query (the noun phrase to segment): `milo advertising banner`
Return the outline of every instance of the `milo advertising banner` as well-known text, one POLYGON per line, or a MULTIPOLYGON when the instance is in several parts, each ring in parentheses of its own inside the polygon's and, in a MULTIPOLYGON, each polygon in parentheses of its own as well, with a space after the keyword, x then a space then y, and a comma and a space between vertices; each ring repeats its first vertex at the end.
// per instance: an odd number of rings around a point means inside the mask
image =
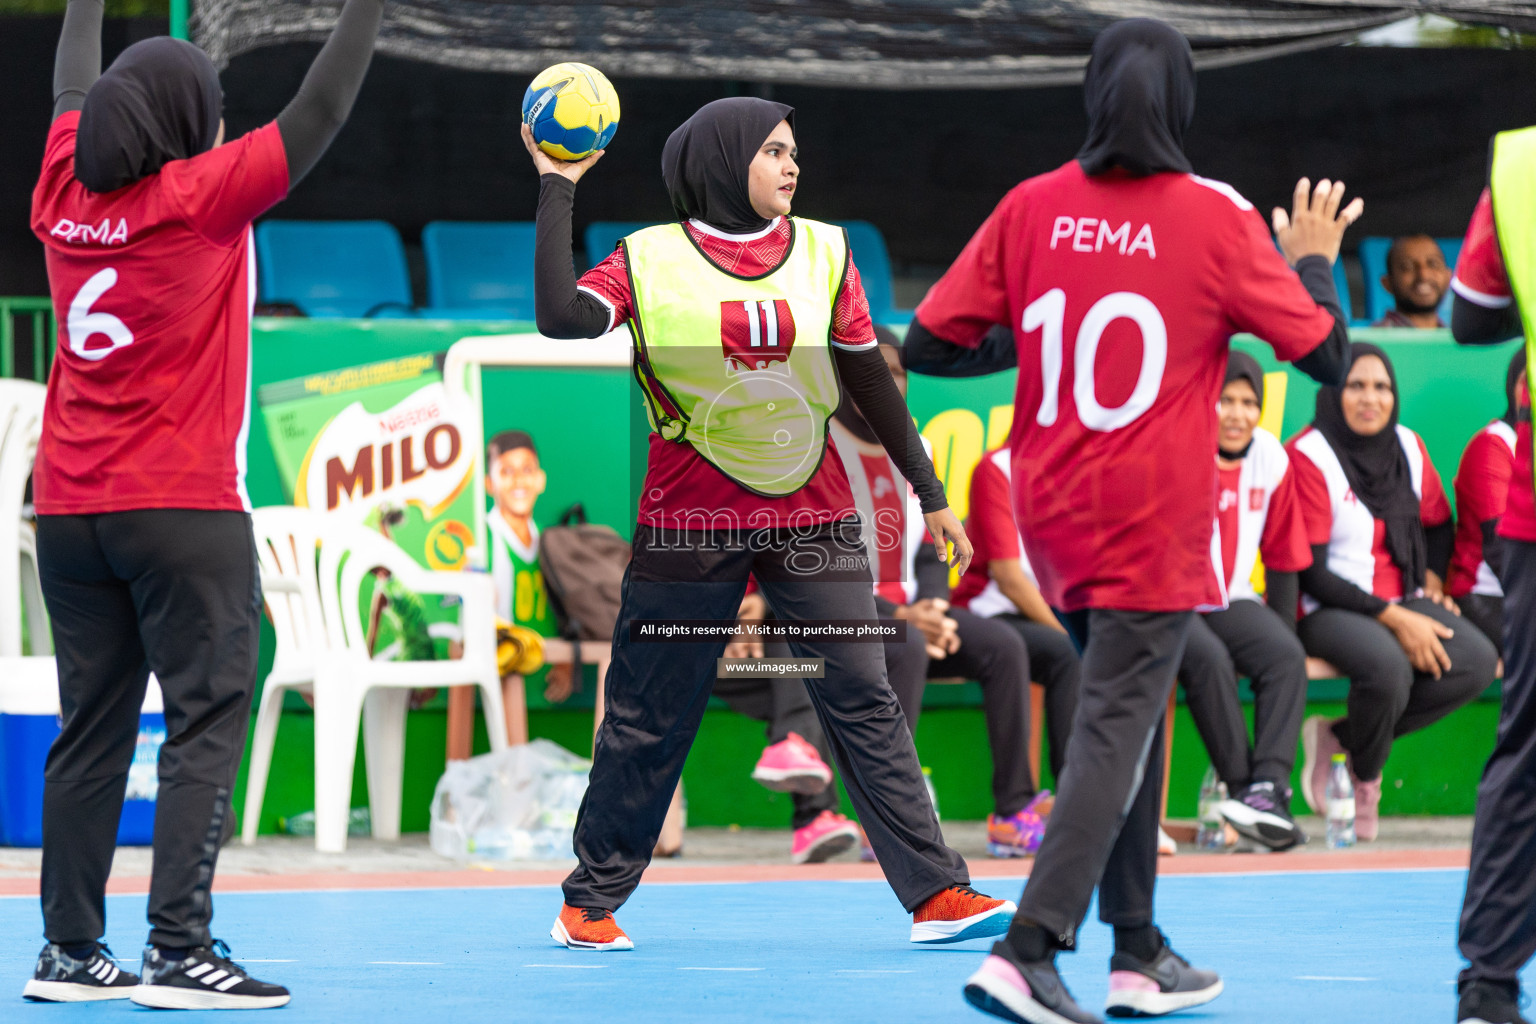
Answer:
POLYGON ((384 533, 423 566, 435 570, 464 569, 473 540, 473 453, 466 449, 463 434, 450 413, 441 374, 442 354, 410 356, 261 386, 257 394, 284 488, 293 504, 325 511, 384 533))
MULTIPOLYGON (((417 562, 434 571, 465 569, 473 542, 473 456, 450 412, 441 375, 442 355, 423 354, 262 385, 257 394, 285 493, 292 503, 344 518, 387 536, 417 562)), ((389 575, 380 573, 370 603, 368 633, 375 658, 417 660, 447 657, 447 642, 458 637, 456 600, 414 594, 389 575)))

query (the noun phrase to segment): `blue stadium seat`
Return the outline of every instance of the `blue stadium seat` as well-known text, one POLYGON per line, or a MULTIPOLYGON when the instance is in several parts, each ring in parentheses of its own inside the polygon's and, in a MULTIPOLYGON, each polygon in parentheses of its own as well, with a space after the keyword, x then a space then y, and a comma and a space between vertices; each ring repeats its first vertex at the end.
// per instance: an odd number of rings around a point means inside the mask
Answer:
POLYGON ((835 221, 847 231, 853 260, 859 272, 870 306, 871 316, 876 324, 908 319, 911 314, 898 312, 895 307, 891 263, 883 236, 878 227, 868 221, 835 221))
MULTIPOLYGON (((1361 240, 1359 253, 1366 292, 1367 319, 1373 323, 1395 305, 1392 297, 1380 283, 1380 279, 1386 272, 1386 258, 1392 239, 1384 236, 1369 236, 1361 240)), ((1448 266, 1454 271, 1463 240, 1456 238, 1441 238, 1436 240, 1444 253, 1448 266)), ((1449 324, 1451 313, 1452 293, 1448 290, 1439 309, 1441 319, 1449 324)))
POLYGON ((310 317, 362 317, 388 310, 408 310, 413 306, 404 248, 395 227, 383 221, 297 221, 266 220, 255 227, 260 297, 263 302, 292 302, 310 317))
POLYGON ((435 221, 426 225, 421 235, 427 273, 428 303, 421 315, 455 318, 466 316, 534 320, 534 261, 535 225, 531 222, 455 222, 435 221))
POLYGON ((585 249, 588 267, 594 266, 614 251, 620 239, 641 229, 652 226, 654 222, 640 221, 594 221, 588 225, 583 234, 583 242, 585 249))

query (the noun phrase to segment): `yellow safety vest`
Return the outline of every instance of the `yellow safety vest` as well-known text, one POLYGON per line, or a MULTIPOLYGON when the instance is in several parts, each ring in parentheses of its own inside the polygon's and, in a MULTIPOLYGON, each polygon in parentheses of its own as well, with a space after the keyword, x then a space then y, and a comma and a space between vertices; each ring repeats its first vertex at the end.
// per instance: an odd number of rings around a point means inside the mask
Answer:
POLYGON ((845 275, 849 249, 844 230, 836 226, 792 217, 790 252, 776 269, 760 277, 737 276, 720 269, 705 256, 680 222, 648 228, 623 239, 635 313, 630 323, 637 347, 635 370, 653 429, 668 441, 691 444, 699 454, 748 491, 773 498, 795 493, 813 477, 825 453, 827 422, 839 404, 839 388, 830 346, 833 309, 845 275))
MULTIPOLYGON (((1532 327, 1536 316, 1536 126, 1498 133, 1495 137, 1490 179, 1490 192, 1497 237, 1516 306, 1522 321, 1529 366, 1536 366, 1536 330, 1532 327)), ((1536 380, 1527 372, 1527 386, 1536 397, 1536 380)))

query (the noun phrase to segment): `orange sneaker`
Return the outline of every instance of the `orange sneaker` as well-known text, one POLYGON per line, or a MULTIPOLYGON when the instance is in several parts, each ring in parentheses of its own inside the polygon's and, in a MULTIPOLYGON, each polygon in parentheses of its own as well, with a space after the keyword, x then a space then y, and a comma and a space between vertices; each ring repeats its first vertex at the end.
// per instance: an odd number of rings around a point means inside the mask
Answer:
POLYGON ((1017 908, 1013 902, 984 895, 969 886, 956 884, 949 887, 926 900, 914 913, 910 939, 916 943, 949 943, 1006 933, 1017 908))
POLYGON ((568 948, 581 950, 602 951, 633 950, 633 943, 624 931, 619 927, 610 911, 594 908, 577 908, 563 903, 561 911, 551 931, 552 938, 568 948))

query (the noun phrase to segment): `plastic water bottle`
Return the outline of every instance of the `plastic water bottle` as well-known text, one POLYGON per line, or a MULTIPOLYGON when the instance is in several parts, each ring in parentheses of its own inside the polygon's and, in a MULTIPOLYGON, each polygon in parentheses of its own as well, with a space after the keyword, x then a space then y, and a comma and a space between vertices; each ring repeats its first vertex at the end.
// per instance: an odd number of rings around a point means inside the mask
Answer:
MULTIPOLYGON (((296 836, 313 836, 315 828, 314 811, 305 811, 288 818, 279 818, 278 825, 279 831, 296 836)), ((351 837, 366 837, 372 835, 370 809, 366 807, 351 809, 349 813, 347 835, 351 837)))
POLYGON ((1225 822, 1218 809, 1219 803, 1226 798, 1225 784, 1220 781, 1214 766, 1208 768, 1201 785, 1198 804, 1199 830, 1197 836, 1197 846, 1202 849, 1221 849, 1225 847, 1225 822))
POLYGON ((1326 845, 1330 850, 1351 847, 1356 844, 1355 821, 1355 797, 1345 755, 1341 753, 1333 755, 1326 793, 1326 845))

